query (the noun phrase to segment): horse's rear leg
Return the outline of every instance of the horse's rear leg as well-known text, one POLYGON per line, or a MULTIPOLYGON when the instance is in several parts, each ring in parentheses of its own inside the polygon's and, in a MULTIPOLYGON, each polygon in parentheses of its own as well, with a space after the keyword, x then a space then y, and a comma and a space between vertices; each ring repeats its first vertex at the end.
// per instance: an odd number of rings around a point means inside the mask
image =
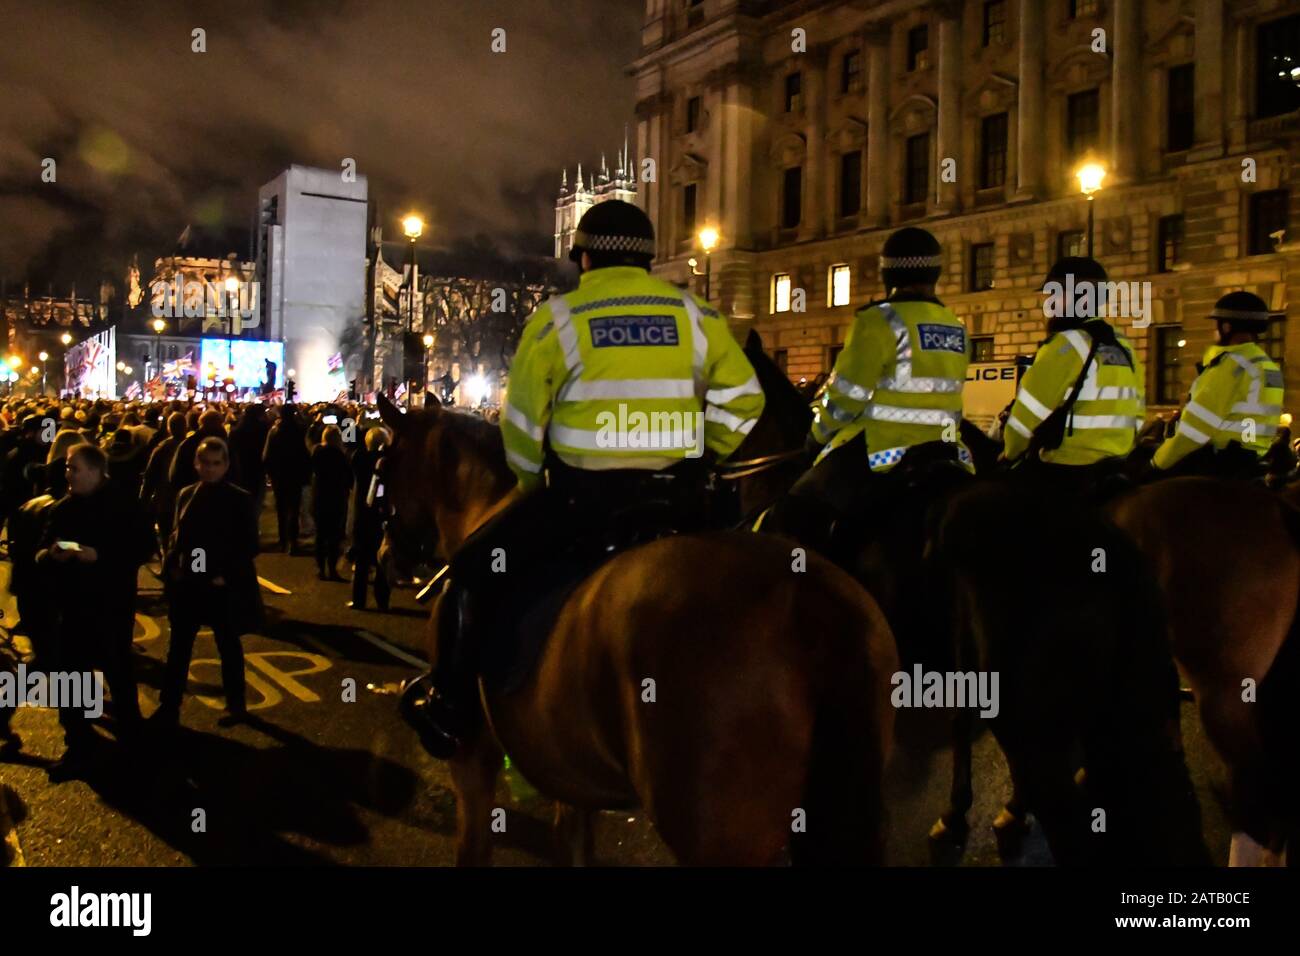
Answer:
POLYGON ((973 711, 962 707, 954 716, 952 723, 952 739, 953 765, 949 807, 932 827, 929 834, 933 862, 947 862, 953 851, 964 846, 969 835, 968 813, 973 801, 972 771, 971 767, 972 751, 973 711))
POLYGON ((490 832, 491 815, 495 802, 496 781, 502 765, 504 755, 491 733, 484 727, 472 742, 467 743, 465 751, 448 762, 457 804, 457 831, 456 862, 458 866, 482 866, 489 864, 491 855, 490 832))
POLYGON ((554 831, 558 861, 562 865, 581 867, 592 865, 594 850, 594 825, 595 811, 576 807, 557 801, 555 808, 554 831))
POLYGON ((1007 759, 1015 792, 1023 797, 1023 808, 1033 812, 1042 827, 1053 857, 1057 865, 1078 865, 1090 862, 1096 849, 1090 841, 1096 836, 1091 829, 1088 809, 1075 782, 1070 760, 1062 754, 1063 747, 1046 741, 1039 745, 1000 739, 999 742, 1007 759))

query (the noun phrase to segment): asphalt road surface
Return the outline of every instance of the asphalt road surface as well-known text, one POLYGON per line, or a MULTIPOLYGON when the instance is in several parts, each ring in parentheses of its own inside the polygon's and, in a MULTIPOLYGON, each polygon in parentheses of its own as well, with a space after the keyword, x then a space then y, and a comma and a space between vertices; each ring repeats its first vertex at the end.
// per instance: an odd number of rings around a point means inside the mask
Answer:
MULTIPOLYGON (((223 864, 449 865, 453 862, 454 802, 446 768, 426 755, 396 713, 396 687, 416 674, 426 617, 411 588, 395 591, 389 614, 348 610, 349 584, 318 581, 313 558, 268 552, 257 559, 269 618, 268 633, 244 637, 249 708, 258 720, 252 726, 223 727, 218 657, 210 630, 199 633, 179 739, 126 758, 107 735, 89 779, 53 784, 45 769, 62 754, 62 736, 54 710, 23 708, 13 718, 24 747, 0 760, 0 856, 30 866, 157 866, 223 864)), ((947 748, 925 742, 936 739, 934 723, 904 713, 888 784, 890 864, 932 865, 926 832, 946 805, 951 761, 947 748)), ((975 802, 963 865, 1042 865, 1051 859, 1036 829, 1013 860, 1000 859, 990 825, 1010 791, 1005 762, 989 734, 983 733, 974 748, 975 802)), ((497 798, 507 812, 505 832, 494 836, 497 865, 549 865, 551 807, 517 773, 504 773, 497 798)), ((135 647, 142 709, 147 717, 156 707, 167 642, 166 615, 157 578, 143 568, 135 647)), ((597 823, 596 863, 619 865, 670 865, 673 860, 642 814, 605 812, 597 823)), ((1182 704, 1187 757, 1200 798, 1208 845, 1216 860, 1226 865, 1229 836, 1214 789, 1223 771, 1206 743, 1190 703, 1182 704)), ((17 618, 13 599, 0 589, 5 622, 17 618)), ((272 513, 263 520, 263 546, 274 544, 272 513)), ((9 564, 0 564, 0 586, 7 584, 9 564)))

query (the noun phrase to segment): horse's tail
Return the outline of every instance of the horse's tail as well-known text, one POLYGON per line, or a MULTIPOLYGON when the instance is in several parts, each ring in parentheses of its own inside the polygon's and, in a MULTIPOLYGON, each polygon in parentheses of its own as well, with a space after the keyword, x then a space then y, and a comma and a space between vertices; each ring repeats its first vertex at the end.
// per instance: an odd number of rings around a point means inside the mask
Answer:
POLYGON ((884 860, 883 775, 893 734, 893 712, 889 699, 890 678, 898 666, 893 636, 876 603, 854 581, 843 575, 843 590, 857 606, 838 610, 839 626, 825 629, 821 653, 816 655, 814 717, 810 755, 803 796, 804 829, 795 828, 790 847, 792 862, 797 865, 878 864, 884 860))

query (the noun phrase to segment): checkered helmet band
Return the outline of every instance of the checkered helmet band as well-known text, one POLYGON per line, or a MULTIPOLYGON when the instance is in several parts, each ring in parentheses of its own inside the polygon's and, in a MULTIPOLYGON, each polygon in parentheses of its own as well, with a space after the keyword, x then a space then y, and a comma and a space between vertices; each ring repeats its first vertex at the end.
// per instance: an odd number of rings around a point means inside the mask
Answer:
POLYGON ((1211 312, 1210 317, 1215 319, 1236 320, 1260 322, 1266 322, 1269 318, 1269 312, 1249 310, 1237 310, 1217 307, 1211 312))
POLYGON ((943 264, 941 255, 922 256, 888 257, 881 255, 880 260, 880 269, 914 269, 939 267, 943 264))
POLYGON ((589 235, 581 230, 576 230, 574 238, 573 247, 595 252, 607 251, 612 252, 627 252, 651 256, 655 255, 655 244, 653 239, 640 237, 619 235, 589 235))

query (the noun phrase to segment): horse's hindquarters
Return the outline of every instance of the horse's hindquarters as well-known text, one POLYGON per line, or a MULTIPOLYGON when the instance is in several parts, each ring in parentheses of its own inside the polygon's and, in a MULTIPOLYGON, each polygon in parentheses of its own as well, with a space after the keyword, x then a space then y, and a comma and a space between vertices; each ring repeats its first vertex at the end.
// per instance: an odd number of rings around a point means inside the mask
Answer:
POLYGON ((879 783, 894 716, 888 702, 889 680, 897 665, 892 637, 873 601, 847 575, 811 554, 804 569, 782 538, 739 534, 671 537, 618 556, 582 585, 564 606, 536 672, 519 692, 490 702, 494 727, 523 774, 546 794, 580 806, 644 805, 671 849, 683 862, 757 864, 780 860, 794 833, 834 833, 842 856, 865 861, 879 857, 879 783))

